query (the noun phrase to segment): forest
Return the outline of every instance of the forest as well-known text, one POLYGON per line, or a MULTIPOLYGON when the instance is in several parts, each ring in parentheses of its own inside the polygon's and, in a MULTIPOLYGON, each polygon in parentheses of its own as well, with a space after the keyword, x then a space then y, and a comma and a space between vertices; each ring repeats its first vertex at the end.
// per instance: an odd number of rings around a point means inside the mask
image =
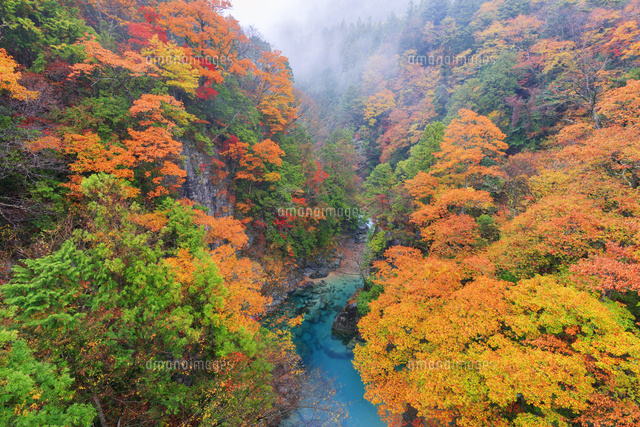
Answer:
MULTIPOLYGON (((256 29, 234 19, 228 0, 1 0, 0 15, 0 426, 291 426, 290 414, 310 405, 322 409, 338 384, 325 384, 301 357, 295 334, 308 312, 274 319, 273 312, 305 283, 308 270, 345 252, 344 240, 368 229, 357 263, 363 284, 348 302, 357 308, 357 343, 351 354, 367 400, 384 426, 532 427, 635 427, 640 423, 640 0, 423 0, 381 21, 362 19, 317 29, 313 55, 301 72, 256 29)), ((330 412, 306 425, 366 425, 330 412)))

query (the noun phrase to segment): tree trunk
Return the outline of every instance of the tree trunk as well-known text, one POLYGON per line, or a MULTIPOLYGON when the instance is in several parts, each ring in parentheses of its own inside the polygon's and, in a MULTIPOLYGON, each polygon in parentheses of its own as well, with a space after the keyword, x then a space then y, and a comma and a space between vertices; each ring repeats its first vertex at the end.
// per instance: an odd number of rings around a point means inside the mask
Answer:
POLYGON ((108 425, 104 416, 97 394, 94 392, 92 395, 93 400, 95 404, 97 410, 100 423, 100 427, 108 427, 108 425))

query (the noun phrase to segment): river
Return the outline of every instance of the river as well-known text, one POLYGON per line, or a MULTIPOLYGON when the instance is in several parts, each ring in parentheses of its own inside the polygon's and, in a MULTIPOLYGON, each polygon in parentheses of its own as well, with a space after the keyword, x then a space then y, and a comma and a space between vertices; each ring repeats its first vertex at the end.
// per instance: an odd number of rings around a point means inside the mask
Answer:
POLYGON ((355 291, 363 285, 360 275, 342 268, 313 286, 295 291, 274 314, 278 316, 285 314, 290 318, 305 311, 305 319, 299 327, 291 329, 298 353, 309 370, 319 370, 322 378, 332 380, 336 392, 329 405, 334 412, 346 411, 345 417, 338 421, 329 421, 331 414, 312 409, 300 409, 281 424, 281 427, 296 427, 305 426, 336 425, 348 427, 385 427, 378 414, 376 407, 364 399, 364 386, 357 371, 352 367, 353 353, 342 340, 333 336, 331 332, 332 321, 355 291))

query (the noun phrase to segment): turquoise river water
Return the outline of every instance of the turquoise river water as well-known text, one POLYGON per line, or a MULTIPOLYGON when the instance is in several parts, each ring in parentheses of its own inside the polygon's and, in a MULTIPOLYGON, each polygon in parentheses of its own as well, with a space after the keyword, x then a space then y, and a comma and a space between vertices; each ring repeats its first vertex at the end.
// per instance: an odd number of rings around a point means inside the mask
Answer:
POLYGON ((312 287, 296 290, 276 312, 274 316, 286 315, 292 317, 304 312, 306 318, 299 327, 291 329, 298 353, 309 370, 318 370, 322 379, 331 381, 336 390, 335 394, 330 400, 330 411, 321 411, 311 408, 300 409, 281 424, 281 427, 317 426, 323 425, 352 427, 384 427, 375 407, 364 399, 364 386, 352 363, 353 353, 342 340, 333 336, 331 330, 333 320, 355 290, 362 286, 362 280, 358 275, 334 274, 312 287), (332 421, 331 412, 342 410, 345 416, 338 421, 332 421))

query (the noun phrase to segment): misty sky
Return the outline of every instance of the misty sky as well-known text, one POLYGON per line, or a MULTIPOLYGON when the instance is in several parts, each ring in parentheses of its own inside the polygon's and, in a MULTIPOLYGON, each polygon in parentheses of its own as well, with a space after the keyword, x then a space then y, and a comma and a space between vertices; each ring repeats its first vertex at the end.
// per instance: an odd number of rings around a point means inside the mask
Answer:
POLYGON ((354 22, 360 17, 365 21, 370 17, 375 20, 384 20, 392 11, 401 16, 406 12, 409 0, 232 0, 232 9, 228 12, 238 20, 243 27, 254 26, 274 48, 281 50, 290 59, 295 72, 297 64, 304 60, 299 48, 302 40, 307 40, 307 35, 316 33, 328 26, 339 24, 343 21, 354 22))
POLYGON ((232 6, 231 14, 244 26, 253 25, 274 44, 287 41, 282 39, 282 34, 293 27, 303 31, 311 31, 315 28, 321 28, 333 24, 340 23, 343 19, 348 22, 355 21, 359 17, 366 21, 370 16, 374 19, 384 19, 390 12, 394 11, 398 14, 402 14, 406 11, 409 0, 231 0, 232 6))

